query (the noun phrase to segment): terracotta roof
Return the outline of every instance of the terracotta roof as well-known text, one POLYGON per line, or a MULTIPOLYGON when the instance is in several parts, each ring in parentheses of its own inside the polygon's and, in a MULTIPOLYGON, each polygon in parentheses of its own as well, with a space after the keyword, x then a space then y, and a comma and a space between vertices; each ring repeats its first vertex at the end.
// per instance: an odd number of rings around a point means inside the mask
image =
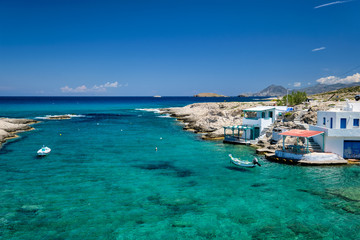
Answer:
POLYGON ((280 135, 290 136, 299 137, 310 137, 318 135, 324 133, 323 131, 319 131, 303 130, 297 129, 293 129, 279 134, 280 135))

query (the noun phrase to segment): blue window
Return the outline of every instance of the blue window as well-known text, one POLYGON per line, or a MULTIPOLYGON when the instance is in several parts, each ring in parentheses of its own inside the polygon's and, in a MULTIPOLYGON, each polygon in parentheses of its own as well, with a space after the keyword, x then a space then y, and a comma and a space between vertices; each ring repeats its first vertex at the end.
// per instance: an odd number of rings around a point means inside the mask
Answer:
POLYGON ((332 130, 333 126, 333 118, 330 118, 330 127, 332 130))
POLYGON ((323 125, 326 125, 326 119, 327 118, 323 117, 323 125))
POLYGON ((346 118, 341 118, 340 123, 340 128, 342 129, 346 129, 346 118))
POLYGON ((262 118, 265 118, 265 112, 262 112, 262 118))
POLYGON ((355 127, 359 127, 359 119, 354 119, 353 122, 353 126, 355 127))

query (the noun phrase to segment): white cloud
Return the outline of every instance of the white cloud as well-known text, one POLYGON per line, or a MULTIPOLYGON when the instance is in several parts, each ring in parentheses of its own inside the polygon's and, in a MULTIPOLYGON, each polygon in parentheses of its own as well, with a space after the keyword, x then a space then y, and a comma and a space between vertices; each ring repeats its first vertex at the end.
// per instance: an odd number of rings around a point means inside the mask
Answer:
POLYGON ((313 52, 320 51, 326 49, 326 47, 319 47, 321 48, 316 48, 311 51, 313 52))
POLYGON ((346 1, 338 1, 332 2, 325 4, 324 4, 314 7, 314 9, 316 9, 328 6, 337 4, 341 4, 352 1, 353 0, 348 0, 346 1))
POLYGON ((97 86, 99 85, 95 85, 91 88, 86 87, 85 85, 79 86, 75 88, 70 88, 72 87, 66 86, 59 89, 64 93, 76 93, 95 92, 106 92, 107 88, 114 88, 121 87, 123 86, 116 81, 112 83, 108 82, 104 84, 97 86))
POLYGON ((317 80, 315 81, 321 84, 333 84, 340 83, 347 84, 351 83, 360 82, 360 74, 358 73, 355 74, 350 76, 344 77, 346 78, 341 78, 333 76, 324 77, 317 80))
POLYGON ((296 82, 292 85, 295 87, 300 87, 301 86, 301 82, 296 82))
POLYGON ((79 86, 75 88, 71 88, 67 86, 61 88, 61 91, 65 93, 78 93, 85 92, 89 90, 85 85, 81 85, 83 86, 79 86))

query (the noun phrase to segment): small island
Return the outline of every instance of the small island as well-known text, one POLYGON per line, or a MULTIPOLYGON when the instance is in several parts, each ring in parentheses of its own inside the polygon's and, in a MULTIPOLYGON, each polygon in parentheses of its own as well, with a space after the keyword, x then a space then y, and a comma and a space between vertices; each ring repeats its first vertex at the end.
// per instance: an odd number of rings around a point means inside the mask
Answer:
POLYGON ((193 96, 196 97, 228 97, 226 96, 214 93, 200 93, 193 96))

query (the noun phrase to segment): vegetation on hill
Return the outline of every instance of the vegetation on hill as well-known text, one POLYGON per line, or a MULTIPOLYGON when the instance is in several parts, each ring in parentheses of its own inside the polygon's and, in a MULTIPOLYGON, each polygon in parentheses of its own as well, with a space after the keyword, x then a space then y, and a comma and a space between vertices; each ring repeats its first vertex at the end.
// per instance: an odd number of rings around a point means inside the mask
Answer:
POLYGON ((360 94, 360 86, 354 86, 352 87, 348 87, 336 90, 318 94, 312 96, 313 98, 327 100, 338 100, 342 101, 346 99, 354 99, 355 96, 359 94, 360 94))
POLYGON ((292 92, 288 95, 285 95, 282 99, 277 101, 277 104, 280 105, 288 105, 292 106, 300 104, 306 101, 307 97, 307 96, 306 92, 302 92, 298 91, 296 92, 292 92))

